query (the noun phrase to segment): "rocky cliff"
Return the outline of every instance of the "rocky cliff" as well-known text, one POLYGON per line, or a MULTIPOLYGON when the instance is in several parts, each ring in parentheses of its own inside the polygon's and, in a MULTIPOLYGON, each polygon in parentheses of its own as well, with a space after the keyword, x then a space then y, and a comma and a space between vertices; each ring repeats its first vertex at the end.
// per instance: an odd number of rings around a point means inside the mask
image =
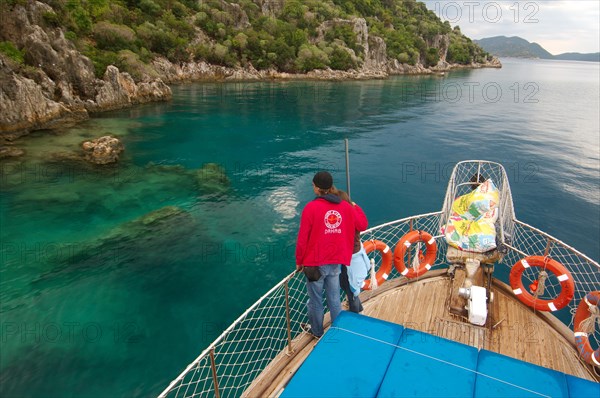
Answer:
POLYGON ((0 53, 0 132, 4 137, 25 134, 32 130, 58 127, 86 119, 90 113, 119 108, 150 101, 167 100, 171 98, 171 89, 159 79, 136 83, 128 74, 119 72, 115 67, 108 67, 103 79, 95 79, 93 63, 78 51, 70 41, 66 39, 62 30, 58 28, 47 27, 43 22, 43 14, 52 12, 52 8, 46 4, 38 2, 30 2, 26 7, 18 5, 8 11, 4 8, 0 28, 0 40, 12 42, 19 48, 24 48, 25 64, 21 65, 0 53))
MULTIPOLYGON (((135 79, 113 66, 109 66, 102 79, 95 78, 93 63, 78 51, 72 42, 65 38, 63 30, 44 22, 44 15, 54 12, 50 6, 42 2, 29 1, 26 6, 18 5, 9 9, 3 8, 2 21, 0 25, 0 41, 11 42, 24 51, 24 63, 18 63, 0 52, 0 149, 3 141, 25 134, 32 130, 54 128, 78 122, 89 117, 90 113, 121 108, 144 102, 167 100, 171 99, 171 90, 165 83, 188 81, 218 80, 303 79, 353 79, 384 78, 393 74, 415 74, 438 73, 452 68, 466 66, 449 64, 446 60, 449 43, 449 35, 437 35, 426 44, 439 50, 439 62, 435 67, 425 68, 421 62, 414 65, 404 64, 388 57, 384 38, 370 34, 365 18, 334 19, 323 22, 318 28, 317 40, 335 26, 350 27, 355 36, 356 51, 346 48, 357 67, 346 71, 319 69, 302 74, 280 72, 274 69, 257 70, 250 64, 245 67, 227 67, 200 61, 173 63, 163 57, 156 57, 135 79)), ((219 0, 220 6, 233 16, 234 24, 241 27, 248 26, 248 17, 239 5, 219 0)), ((280 12, 285 4, 283 0, 255 0, 264 15, 273 15, 280 12)), ((471 64, 466 67, 501 67, 499 60, 495 59, 485 64, 471 64)), ((198 40, 205 42, 209 40, 199 29, 198 40)))
POLYGON ((429 68, 420 63, 413 65, 406 64, 390 59, 387 55, 385 41, 380 37, 369 34, 367 24, 364 18, 354 18, 352 19, 335 19, 327 21, 319 26, 316 42, 331 28, 338 25, 347 25, 351 27, 356 36, 356 42, 362 49, 361 59, 351 50, 353 57, 359 59, 359 68, 347 71, 343 71, 327 69, 323 70, 315 70, 302 74, 295 74, 277 71, 273 69, 263 70, 257 70, 251 66, 246 68, 239 67, 235 68, 209 64, 203 61, 174 64, 163 57, 157 57, 152 63, 152 70, 158 74, 165 82, 198 81, 227 80, 302 79, 346 80, 355 79, 385 78, 391 75, 410 74, 434 74, 457 68, 474 68, 487 67, 500 68, 501 64, 497 58, 485 63, 473 63, 468 66, 448 63, 446 57, 449 45, 449 35, 437 35, 428 44, 439 49, 440 60, 436 66, 429 68))

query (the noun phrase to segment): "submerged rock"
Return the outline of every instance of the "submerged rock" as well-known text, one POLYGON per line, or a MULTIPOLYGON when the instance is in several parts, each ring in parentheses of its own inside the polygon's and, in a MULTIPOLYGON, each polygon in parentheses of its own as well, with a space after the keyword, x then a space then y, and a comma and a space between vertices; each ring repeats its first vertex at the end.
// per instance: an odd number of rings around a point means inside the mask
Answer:
POLYGON ((146 226, 152 224, 161 222, 168 218, 177 216, 177 217, 186 215, 185 211, 178 207, 174 206, 167 206, 147 214, 125 225, 127 227, 135 226, 138 224, 146 226))
POLYGON ((179 238, 190 233, 196 226, 195 220, 189 212, 177 206, 167 206, 143 215, 133 220, 120 225, 112 230, 106 235, 98 239, 96 243, 90 246, 103 246, 114 244, 121 245, 125 243, 139 242, 145 244, 150 241, 167 241, 171 238, 179 238))
POLYGON ((143 215, 131 221, 125 223, 117 227, 105 236, 98 240, 103 243, 114 241, 133 241, 151 236, 159 237, 166 236, 173 231, 178 231, 177 234, 180 234, 189 232, 189 228, 196 224, 191 214, 182 208, 175 206, 167 206, 143 215))
POLYGON ((153 162, 149 162, 145 167, 146 170, 156 173, 161 173, 167 174, 171 173, 179 175, 183 175, 190 172, 183 165, 177 164, 158 164, 153 162))
POLYGON ((21 149, 10 146, 0 146, 0 159, 7 158, 12 158, 21 156, 25 154, 25 151, 21 149))
POLYGON ((121 153, 123 152, 124 147, 120 140, 115 137, 109 136, 104 136, 91 141, 86 141, 82 143, 82 148, 85 153, 85 159, 92 163, 102 165, 117 162, 121 153))
POLYGON ((207 193, 224 193, 228 191, 230 185, 230 181, 226 174, 225 168, 216 163, 207 163, 196 172, 196 176, 198 184, 201 190, 207 193))
POLYGON ((45 206, 50 211, 58 205, 76 206, 81 203, 81 191, 73 184, 65 184, 59 189, 54 189, 53 185, 39 187, 36 189, 30 190, 25 193, 18 195, 19 199, 23 198, 24 201, 37 201, 41 206, 45 206))
POLYGON ((105 234, 93 239, 82 242, 60 245, 61 250, 52 260, 52 270, 39 278, 36 283, 57 277, 80 278, 99 272, 105 272, 113 268, 118 268, 124 265, 146 267, 153 265, 162 265, 180 256, 186 256, 190 246, 195 241, 208 242, 206 235, 190 212, 175 206, 166 206, 119 225, 105 234), (82 269, 88 270, 82 273, 82 269))

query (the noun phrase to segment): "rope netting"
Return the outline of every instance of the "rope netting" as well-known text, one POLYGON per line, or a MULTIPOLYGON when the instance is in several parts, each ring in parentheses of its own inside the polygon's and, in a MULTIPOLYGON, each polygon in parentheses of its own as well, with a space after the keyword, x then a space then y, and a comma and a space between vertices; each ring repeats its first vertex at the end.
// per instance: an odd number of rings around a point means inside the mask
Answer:
POLYGON ((292 273, 260 299, 241 316, 194 361, 186 369, 159 397, 215 397, 215 383, 221 397, 238 397, 275 356, 285 349, 288 343, 288 318, 290 334, 292 339, 302 332, 299 322, 306 322, 305 308, 307 299, 303 273, 292 273))
MULTIPOLYGON (((244 313, 167 387, 159 397, 230 397, 240 397, 253 381, 277 355, 288 347, 288 343, 302 333, 300 322, 307 322, 305 280, 303 273, 292 273, 269 291, 244 313)), ((502 242, 506 243, 507 252, 494 270, 494 276, 507 284, 511 267, 525 256, 547 256, 560 263, 569 271, 575 282, 575 296, 565 308, 554 313, 562 322, 572 328, 574 314, 581 300, 588 292, 600 289, 600 265, 571 247, 543 232, 515 219, 510 188, 502 166, 487 162, 471 162, 455 170, 448 191, 442 211, 407 218, 380 225, 363 233, 362 240, 381 240, 394 250, 398 241, 407 233, 414 230, 425 231, 436 238, 437 252, 434 268, 444 268, 449 266, 446 259, 447 245, 439 229, 447 221, 448 210, 457 194, 470 191, 469 181, 476 172, 491 178, 502 193, 509 196, 501 200, 500 208, 511 216, 500 215, 502 242)), ((548 273, 540 299, 556 297, 561 291, 560 281, 552 273, 548 273)), ((539 269, 532 269, 522 274, 525 287, 539 279, 539 269)), ((594 348, 600 344, 600 335, 590 335, 590 342, 594 348)), ((382 261, 379 252, 375 251, 368 256, 373 257, 378 268, 382 261)), ((388 280, 402 277, 394 267, 388 280)))
MULTIPOLYGON (((561 241, 527 224, 516 220, 514 237, 511 247, 503 261, 508 271, 516 263, 525 257, 536 255, 543 256, 556 261, 564 267, 571 275, 575 283, 575 289, 573 298, 565 308, 553 314, 571 328, 573 327, 573 318, 578 306, 587 293, 600 289, 600 267, 598 263, 561 241)), ((557 297, 562 291, 561 283, 556 275, 551 272, 547 272, 547 277, 544 282, 543 293, 536 297, 542 300, 551 300, 557 297)), ((543 270, 538 267, 530 267, 524 271, 521 277, 525 287, 533 287, 543 270)), ((529 292, 534 295, 534 291, 529 292)))
POLYGON ((498 188, 500 199, 498 205, 497 237, 498 241, 503 243, 512 236, 513 233, 515 216, 510 186, 507 175, 503 166, 495 162, 481 161, 464 161, 458 163, 454 168, 449 181, 442 209, 442 215, 440 221, 440 228, 446 225, 452 213, 452 207, 454 200, 458 197, 469 193, 479 185, 488 179, 492 180, 493 184, 498 188))

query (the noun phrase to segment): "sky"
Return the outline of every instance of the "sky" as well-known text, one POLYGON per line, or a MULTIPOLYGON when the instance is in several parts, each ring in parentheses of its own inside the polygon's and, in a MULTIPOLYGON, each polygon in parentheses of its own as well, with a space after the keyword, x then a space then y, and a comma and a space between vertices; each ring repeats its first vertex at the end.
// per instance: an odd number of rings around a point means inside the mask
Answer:
POLYGON ((537 43, 554 55, 569 52, 592 53, 600 51, 600 0, 557 0, 513 1, 498 0, 494 1, 480 0, 425 0, 427 8, 434 11, 443 21, 448 20, 452 27, 459 25, 462 33, 473 40, 496 36, 518 36, 528 41, 537 43))

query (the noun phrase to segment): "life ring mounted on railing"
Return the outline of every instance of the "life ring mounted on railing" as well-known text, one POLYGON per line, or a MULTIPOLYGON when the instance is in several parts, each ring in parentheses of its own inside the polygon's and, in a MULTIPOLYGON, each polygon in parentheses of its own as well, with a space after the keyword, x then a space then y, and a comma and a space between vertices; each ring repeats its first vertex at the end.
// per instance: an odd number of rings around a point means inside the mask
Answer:
MULTIPOLYGON (((375 250, 379 251, 382 259, 381 264, 378 270, 375 275, 378 286, 384 283, 388 278, 391 272, 392 268, 392 252, 388 245, 382 241, 376 240, 368 240, 362 243, 367 254, 368 254, 375 250)), ((366 279, 362 287, 363 290, 371 290, 371 281, 368 279, 366 279)))
MULTIPOLYGON (((580 302, 576 311, 573 325, 575 341, 578 351, 583 360, 589 364, 600 367, 600 346, 594 351, 590 344, 588 331, 584 328, 583 324, 592 314, 592 308, 596 306, 596 312, 600 305, 600 291, 592 291, 585 296, 580 302)), ((597 312, 594 316, 598 316, 597 312)))
POLYGON ((423 231, 415 230, 403 236, 398 242, 394 251, 394 264, 399 273, 409 279, 415 278, 424 274, 434 265, 437 252, 437 246, 434 238, 428 233, 423 231), (406 266, 404 259, 406 252, 411 246, 418 242, 424 242, 426 251, 425 256, 420 249, 417 253, 419 263, 418 267, 406 266))
MULTIPOLYGON (((556 261, 546 256, 530 256, 520 260, 514 264, 510 272, 509 281, 514 293, 521 302, 530 307, 540 311, 556 311, 565 307, 573 298, 575 289, 573 277, 565 267, 556 261), (553 273, 561 284, 561 293, 554 299, 540 299, 533 296, 524 286, 522 279, 523 272, 530 267, 539 267, 553 273)), ((537 280, 529 287, 534 291, 538 288, 537 280)))

